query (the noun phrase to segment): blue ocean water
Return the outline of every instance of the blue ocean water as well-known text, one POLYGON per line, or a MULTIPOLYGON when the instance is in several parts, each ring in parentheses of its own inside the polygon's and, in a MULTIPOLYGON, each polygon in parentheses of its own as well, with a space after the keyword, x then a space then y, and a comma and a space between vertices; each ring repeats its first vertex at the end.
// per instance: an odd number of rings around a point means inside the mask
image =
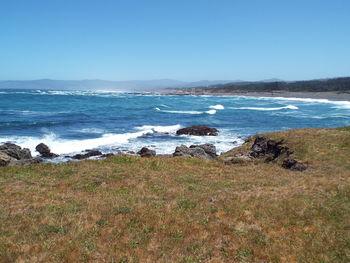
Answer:
POLYGON ((226 151, 242 143, 247 136, 258 133, 296 128, 310 128, 346 126, 350 126, 350 101, 333 101, 322 99, 277 98, 236 96, 179 96, 143 94, 133 94, 110 92, 19 90, 0 90, 0 143, 10 141, 30 149, 35 156, 35 146, 41 142, 47 143, 54 153, 65 154, 78 152, 88 149, 98 149, 104 152, 118 152, 137 151, 144 146, 154 149, 159 153, 172 153, 176 146, 183 144, 215 143, 219 152, 226 151), (176 129, 192 125, 206 125, 217 128, 220 132, 218 137, 175 136, 176 129))

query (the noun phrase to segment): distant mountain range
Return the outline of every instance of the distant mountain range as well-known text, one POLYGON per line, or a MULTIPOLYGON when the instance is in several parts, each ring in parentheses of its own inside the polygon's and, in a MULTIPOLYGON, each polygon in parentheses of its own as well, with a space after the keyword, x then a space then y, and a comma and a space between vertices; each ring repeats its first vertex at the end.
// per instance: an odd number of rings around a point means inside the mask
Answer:
POLYGON ((170 88, 188 88, 201 86, 204 87, 219 84, 225 84, 237 81, 227 81, 223 80, 213 81, 206 81, 206 80, 194 82, 186 82, 168 79, 152 80, 142 80, 120 81, 92 80, 63 80, 41 79, 39 80, 26 80, 20 81, 16 80, 0 81, 0 89, 35 89, 46 90, 44 89, 53 90, 105 90, 128 91, 149 91, 170 88))
POLYGON ((350 91, 350 78, 342 78, 324 79, 301 81, 285 81, 274 78, 258 81, 228 80, 212 80, 214 81, 205 80, 193 82, 187 82, 169 79, 149 80, 116 81, 96 80, 54 80, 50 79, 30 80, 19 80, 0 81, 0 89, 27 89, 50 90, 97 90, 118 91, 133 92, 156 91, 168 89, 190 89, 218 91, 218 90, 227 91, 272 91, 276 90, 293 91, 350 91))

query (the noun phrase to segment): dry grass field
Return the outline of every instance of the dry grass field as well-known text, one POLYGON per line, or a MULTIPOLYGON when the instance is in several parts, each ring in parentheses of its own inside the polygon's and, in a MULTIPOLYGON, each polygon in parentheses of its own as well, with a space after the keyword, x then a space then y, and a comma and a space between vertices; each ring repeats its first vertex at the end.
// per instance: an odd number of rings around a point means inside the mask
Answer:
POLYGON ((141 158, 121 155, 102 160, 94 160, 65 164, 41 164, 28 167, 6 167, 0 169, 0 262, 173 262, 283 262, 287 263, 296 262, 350 262, 350 128, 333 129, 303 129, 267 134, 270 138, 281 139, 294 151, 297 158, 309 163, 309 169, 303 172, 286 170, 275 163, 260 162, 234 165, 226 165, 218 160, 213 161, 185 158, 141 158))

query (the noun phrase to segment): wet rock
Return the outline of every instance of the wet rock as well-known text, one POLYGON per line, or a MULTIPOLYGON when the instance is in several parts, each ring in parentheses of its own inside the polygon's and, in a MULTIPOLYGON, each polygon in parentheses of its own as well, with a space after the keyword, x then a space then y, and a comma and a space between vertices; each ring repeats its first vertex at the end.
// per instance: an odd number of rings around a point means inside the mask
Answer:
POLYGON ((41 143, 37 145, 35 149, 40 153, 41 157, 48 158, 54 158, 59 156, 59 155, 52 153, 51 152, 50 148, 45 144, 43 143, 41 143))
POLYGON ((282 166, 283 168, 292 170, 297 171, 303 171, 307 169, 308 167, 309 166, 305 163, 302 163, 294 159, 290 158, 287 158, 283 161, 282 166))
POLYGON ((175 151, 173 154, 174 157, 192 157, 199 158, 212 159, 216 157, 216 148, 214 145, 210 144, 205 144, 201 145, 190 145, 192 146, 188 147, 185 145, 183 145, 176 147, 175 151))
POLYGON ((187 135, 204 136, 217 136, 218 134, 218 130, 215 128, 211 128, 207 126, 193 126, 189 127, 180 129, 175 133, 178 135, 187 135))
POLYGON ((6 143, 2 145, 0 145, 0 152, 4 153, 9 156, 13 158, 18 160, 27 159, 31 159, 32 157, 31 153, 29 149, 25 148, 22 149, 20 146, 10 143, 6 143))
POLYGON ((77 154, 71 157, 73 159, 75 159, 80 160, 89 158, 94 156, 98 156, 102 155, 102 152, 98 151, 90 151, 85 154, 77 154))
POLYGON ((147 158, 151 157, 155 157, 156 155, 156 151, 148 149, 147 147, 143 147, 139 152, 136 153, 138 154, 142 157, 147 157, 147 158))

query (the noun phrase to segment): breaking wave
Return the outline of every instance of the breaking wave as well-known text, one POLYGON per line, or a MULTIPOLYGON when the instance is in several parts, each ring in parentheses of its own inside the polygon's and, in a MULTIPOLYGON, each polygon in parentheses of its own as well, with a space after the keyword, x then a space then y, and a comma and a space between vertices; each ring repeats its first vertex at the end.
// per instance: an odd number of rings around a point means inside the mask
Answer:
POLYGON ((208 107, 214 109, 219 110, 223 110, 224 108, 224 106, 219 104, 217 105, 212 105, 208 107))
POLYGON ((286 105, 288 106, 278 107, 231 107, 231 109, 247 110, 251 110, 266 111, 273 111, 285 109, 290 109, 295 110, 300 109, 296 106, 292 105, 286 105))

